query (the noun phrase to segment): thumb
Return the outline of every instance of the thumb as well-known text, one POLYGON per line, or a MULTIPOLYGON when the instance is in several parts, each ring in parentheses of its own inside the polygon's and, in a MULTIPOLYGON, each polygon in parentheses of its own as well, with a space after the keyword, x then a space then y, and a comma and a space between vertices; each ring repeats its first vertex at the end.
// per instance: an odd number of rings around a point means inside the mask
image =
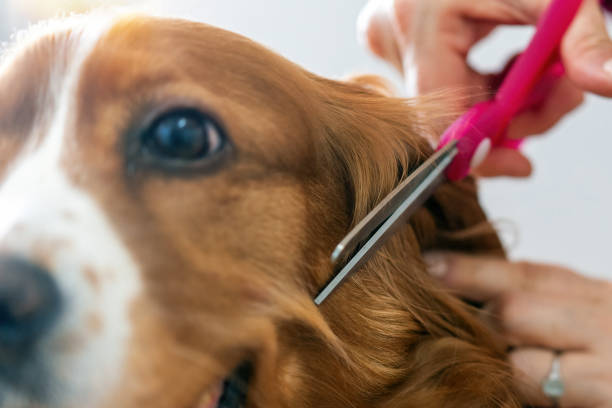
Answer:
POLYGON ((605 18, 598 0, 585 0, 580 11, 571 27, 562 44, 562 56, 569 78, 582 89, 605 96, 612 96, 612 42, 607 32, 605 18))
POLYGON ((393 3, 385 0, 370 0, 362 10, 359 15, 357 23, 357 38, 360 43, 368 48, 377 56, 389 62, 393 65, 401 72, 403 71, 403 61, 395 35, 391 18, 393 3))

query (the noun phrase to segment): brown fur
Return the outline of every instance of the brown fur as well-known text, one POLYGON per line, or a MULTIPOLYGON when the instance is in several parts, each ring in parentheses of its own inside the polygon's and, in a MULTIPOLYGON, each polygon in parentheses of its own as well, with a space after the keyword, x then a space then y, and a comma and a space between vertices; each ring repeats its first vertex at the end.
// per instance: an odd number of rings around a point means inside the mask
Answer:
MULTIPOLYGON (((194 407, 199 395, 248 357, 257 367, 249 393, 249 407, 369 407, 392 408, 425 407, 516 407, 503 345, 497 343, 466 305, 441 289, 426 272, 421 253, 430 249, 450 249, 504 255, 495 233, 457 240, 451 234, 485 222, 473 180, 444 185, 400 233, 319 309, 311 299, 334 272, 327 258, 337 241, 404 177, 433 152, 423 137, 437 130, 443 120, 433 103, 395 99, 364 88, 380 89, 381 83, 362 78, 353 84, 326 80, 313 75, 240 36, 200 24, 179 21, 138 17, 122 19, 98 46, 85 65, 78 92, 77 134, 71 135, 63 163, 73 182, 91 194, 104 208, 142 268, 146 294, 133 305, 131 346, 121 390, 111 390, 106 407, 194 407), (154 111, 186 105, 212 112, 223 122, 235 147, 234 158, 218 169, 201 174, 176 174, 140 166, 127 147, 134 132, 154 111)), ((120 271, 108 271, 110 278, 121 279, 120 271)))

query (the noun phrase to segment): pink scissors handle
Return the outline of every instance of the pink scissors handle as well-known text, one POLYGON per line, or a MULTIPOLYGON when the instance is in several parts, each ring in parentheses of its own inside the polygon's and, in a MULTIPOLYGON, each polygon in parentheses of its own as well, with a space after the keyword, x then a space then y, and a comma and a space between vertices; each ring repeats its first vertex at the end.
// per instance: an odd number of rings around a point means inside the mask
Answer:
POLYGON ((454 140, 458 141, 457 146, 459 153, 447 169, 446 176, 451 180, 458 180, 467 176, 474 165, 487 155, 492 147, 505 147, 518 148, 521 141, 506 139, 507 127, 516 115, 543 102, 559 79, 564 75, 564 69, 559 57, 559 47, 562 39, 578 12, 583 0, 554 0, 538 24, 537 30, 527 49, 521 54, 508 72, 495 97, 491 100, 477 104, 453 124, 442 136, 439 149, 454 140))

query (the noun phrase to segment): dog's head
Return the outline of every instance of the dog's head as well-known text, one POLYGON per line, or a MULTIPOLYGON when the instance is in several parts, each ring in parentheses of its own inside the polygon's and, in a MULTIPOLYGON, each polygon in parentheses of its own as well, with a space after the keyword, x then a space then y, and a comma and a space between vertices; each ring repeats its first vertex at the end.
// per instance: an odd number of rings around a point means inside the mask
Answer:
POLYGON ((471 183, 444 186, 420 213, 354 278, 318 310, 311 299, 334 272, 328 260, 333 245, 432 150, 423 137, 432 110, 378 94, 361 85, 320 79, 240 36, 201 24, 156 18, 96 15, 53 22, 30 30, 7 51, 0 72, 0 392, 0 408, 61 407, 237 408, 244 405, 265 407, 420 406, 454 401, 455 406, 510 406, 512 398, 502 352, 461 303, 439 290, 426 274, 420 252, 429 248, 501 251, 494 235, 454 240, 451 233, 485 221, 471 183))

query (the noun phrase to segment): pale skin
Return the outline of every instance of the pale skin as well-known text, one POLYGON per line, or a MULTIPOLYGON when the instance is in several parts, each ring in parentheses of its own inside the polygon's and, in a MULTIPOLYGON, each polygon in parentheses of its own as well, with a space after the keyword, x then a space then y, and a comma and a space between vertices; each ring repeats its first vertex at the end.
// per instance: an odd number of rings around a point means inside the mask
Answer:
MULTIPOLYGON (((463 297, 485 303, 483 317, 499 331, 513 347, 510 357, 518 387, 526 404, 545 407, 554 405, 541 393, 541 384, 549 372, 555 352, 561 352, 561 369, 566 391, 560 402, 560 407, 599 408, 612 407, 612 283, 587 278, 564 267, 520 262, 511 262, 446 253, 428 255, 431 271, 448 288, 463 297)), ((418 95, 442 89, 460 89, 464 94, 467 105, 478 101, 469 95, 483 95, 482 91, 490 88, 491 75, 478 73, 467 64, 466 57, 470 49, 498 25, 507 24, 530 25, 536 23, 550 0, 370 0, 359 19, 360 36, 371 51, 392 64, 404 74, 409 95, 418 95)), ((513 137, 525 137, 543 133, 582 103, 584 92, 591 92, 608 97, 612 96, 612 42, 607 33, 603 14, 598 0, 585 0, 579 14, 562 42, 561 55, 567 70, 567 78, 561 81, 545 105, 536 111, 528 112, 515 120, 508 133, 513 137)), ((525 156, 514 150, 496 149, 476 172, 481 176, 501 176, 526 177, 531 174, 531 164, 525 156)))

